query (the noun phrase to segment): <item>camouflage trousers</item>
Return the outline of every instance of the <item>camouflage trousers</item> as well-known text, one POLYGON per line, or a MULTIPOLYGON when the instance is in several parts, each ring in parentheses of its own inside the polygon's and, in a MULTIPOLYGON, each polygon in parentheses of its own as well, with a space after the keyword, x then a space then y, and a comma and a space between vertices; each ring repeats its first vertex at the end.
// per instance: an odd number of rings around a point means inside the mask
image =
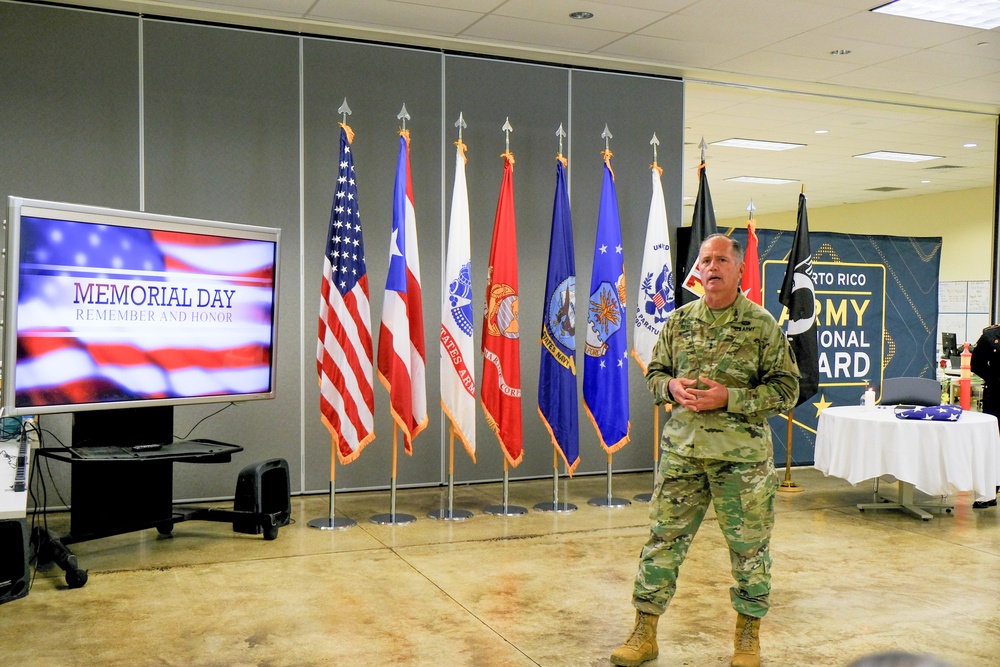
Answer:
POLYGON ((774 497, 779 483, 772 459, 760 462, 737 462, 683 457, 665 451, 660 462, 650 511, 651 531, 649 539, 642 550, 634 587, 633 604, 638 610, 658 615, 665 611, 676 590, 678 572, 711 501, 721 529, 729 548, 734 585, 730 591, 732 605, 738 612, 755 617, 765 616, 769 605, 771 557, 769 551, 769 543, 774 521, 774 497))

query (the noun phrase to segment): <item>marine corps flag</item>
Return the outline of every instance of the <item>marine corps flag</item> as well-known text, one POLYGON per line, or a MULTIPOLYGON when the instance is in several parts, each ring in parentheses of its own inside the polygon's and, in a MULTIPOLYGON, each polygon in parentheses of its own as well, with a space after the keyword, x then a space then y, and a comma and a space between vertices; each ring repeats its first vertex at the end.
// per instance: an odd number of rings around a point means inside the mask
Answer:
POLYGON ((815 290, 812 274, 812 257, 809 239, 805 194, 800 194, 798 205, 797 225, 778 301, 788 308, 788 322, 786 334, 797 361, 801 375, 799 386, 799 396, 796 406, 800 405, 817 393, 819 381, 817 332, 815 304, 815 290))
POLYGON ((684 276, 683 288, 678 293, 679 305, 691 302, 704 295, 704 290, 698 268, 698 257, 701 245, 705 238, 712 234, 717 233, 717 224, 706 172, 706 165, 703 160, 698 168, 699 187, 694 207, 690 238, 686 254, 680 269, 680 275, 684 276))
POLYGON ((481 400, 487 422, 497 435, 507 461, 515 467, 522 461, 522 424, 519 344, 517 257, 513 181, 513 155, 507 150, 502 156, 504 160, 504 170, 496 214, 489 262, 482 339, 482 351, 484 359, 481 389, 481 400))
POLYGON ((649 211, 641 273, 639 277, 640 287, 637 302, 632 352, 644 375, 652 356, 652 350, 667 319, 675 307, 674 275, 672 269, 667 217, 661 180, 662 168, 654 164, 652 168, 652 197, 649 211))
POLYGON ((428 424, 425 377, 425 355, 419 262, 409 157, 409 130, 400 131, 400 145, 395 182, 391 242, 389 262, 378 345, 377 362, 379 378, 390 394, 390 409, 394 420, 403 433, 405 451, 412 456, 412 441, 428 424))
POLYGON ((761 278, 758 244, 758 238, 756 232, 756 224, 753 215, 752 201, 750 207, 750 216, 747 226, 747 244, 744 257, 745 268, 741 284, 741 289, 748 300, 758 305, 762 305, 761 278))
POLYGON ((455 435, 461 440, 472 460, 476 459, 475 422, 475 395, 476 391, 473 354, 474 350, 469 206, 465 167, 466 145, 459 139, 456 143, 456 168, 451 210, 445 272, 446 289, 443 295, 440 336, 440 372, 441 404, 453 427, 455 435))
POLYGON ((629 407, 627 369, 628 360, 626 318, 626 291, 621 233, 614 180, 610 165, 610 151, 605 151, 605 162, 587 315, 587 325, 583 389, 585 410, 596 428, 601 445, 611 454, 629 442, 629 407))
POLYGON ((560 156, 557 160, 557 175, 550 244, 541 335, 541 356, 538 393, 539 413, 563 459, 571 476, 580 462, 575 351, 575 258, 570 207, 565 172, 565 159, 560 156))

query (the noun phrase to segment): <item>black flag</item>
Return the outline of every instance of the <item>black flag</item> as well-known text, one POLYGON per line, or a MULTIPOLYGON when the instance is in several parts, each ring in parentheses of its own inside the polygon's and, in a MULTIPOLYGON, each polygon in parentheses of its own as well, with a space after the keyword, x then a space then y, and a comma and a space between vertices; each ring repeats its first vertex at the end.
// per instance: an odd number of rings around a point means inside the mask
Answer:
POLYGON ((805 194, 800 194, 798 205, 797 223, 793 243, 779 297, 779 301, 788 308, 787 337, 794 353, 801 373, 799 395, 796 406, 800 405, 817 393, 819 381, 817 333, 815 303, 815 290, 812 274, 812 256, 809 239, 805 194))
POLYGON ((686 255, 681 260, 679 275, 684 277, 683 289, 677 291, 677 298, 680 305, 692 302, 704 295, 704 289, 697 269, 700 246, 706 237, 717 232, 717 224, 706 172, 706 166, 703 161, 698 167, 699 181, 699 187, 694 207, 691 229, 686 255))

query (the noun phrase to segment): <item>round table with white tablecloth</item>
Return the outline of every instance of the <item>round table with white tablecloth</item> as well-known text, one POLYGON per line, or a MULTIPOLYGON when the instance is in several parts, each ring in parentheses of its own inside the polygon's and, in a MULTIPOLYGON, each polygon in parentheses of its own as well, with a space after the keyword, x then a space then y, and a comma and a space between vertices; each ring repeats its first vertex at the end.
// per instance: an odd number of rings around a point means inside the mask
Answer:
MULTIPOLYGON (((881 406, 871 409, 856 406, 829 407, 820 414, 816 436, 815 467, 825 474, 842 478, 854 484, 883 475, 891 475, 900 481, 901 506, 906 484, 910 486, 910 498, 912 502, 912 487, 932 496, 972 490, 978 498, 993 497, 1000 482, 1000 433, 996 417, 978 412, 964 411, 958 421, 905 420, 896 418, 892 406, 881 406)), ((930 516, 918 511, 912 512, 925 519, 930 516)))

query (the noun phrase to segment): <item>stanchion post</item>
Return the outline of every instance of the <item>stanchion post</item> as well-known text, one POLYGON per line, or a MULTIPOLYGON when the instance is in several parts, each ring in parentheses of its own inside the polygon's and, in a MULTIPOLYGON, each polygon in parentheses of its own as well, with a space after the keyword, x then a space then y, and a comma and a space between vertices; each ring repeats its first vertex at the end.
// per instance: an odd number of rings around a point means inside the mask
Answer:
POLYGON ((630 505, 632 503, 628 499, 612 497, 612 454, 609 450, 608 455, 607 472, 607 489, 605 497, 599 497, 588 500, 588 504, 595 506, 612 507, 618 508, 630 505))
MULTIPOLYGON (((653 441, 654 450, 653 465, 653 486, 655 489, 655 483, 658 466, 660 429, 659 426, 660 406, 654 404, 653 408, 654 416, 653 441)), ((641 493, 634 496, 633 500, 646 503, 651 502, 653 493, 641 493)))
POLYGON ((384 525, 405 525, 416 521, 416 517, 409 514, 396 514, 396 490, 398 447, 398 426, 394 423, 393 432, 392 459, 392 470, 390 484, 390 514, 378 514, 371 517, 369 522, 384 525))
POLYGON ((504 459, 503 486, 503 498, 502 505, 490 505, 484 508, 484 513, 492 515, 509 516, 517 516, 526 514, 528 510, 524 507, 513 505, 509 505, 509 465, 505 454, 504 459))
POLYGON ((447 520, 462 521, 474 517, 473 512, 462 509, 454 510, 454 452, 455 430, 454 423, 450 422, 449 433, 449 457, 448 480, 448 505, 446 509, 441 509, 433 511, 428 514, 428 518, 442 520, 447 520))
POLYGON ((335 512, 335 492, 336 460, 337 454, 335 450, 331 447, 331 457, 330 480, 329 484, 330 494, 329 515, 326 517, 322 517, 310 520, 307 525, 312 528, 324 530, 342 530, 355 526, 357 522, 355 520, 345 517, 336 517, 335 512))
POLYGON ((553 500, 550 502, 542 502, 533 506, 535 510, 544 512, 567 513, 574 511, 578 509, 576 505, 571 503, 560 503, 558 499, 559 465, 559 459, 557 449, 557 445, 553 441, 553 500))
POLYGON ((790 409, 787 416, 788 424, 786 443, 786 470, 784 479, 779 486, 778 490, 782 492, 796 493, 804 491, 804 487, 795 482, 791 478, 792 452, 793 422, 793 413, 794 409, 790 409))

